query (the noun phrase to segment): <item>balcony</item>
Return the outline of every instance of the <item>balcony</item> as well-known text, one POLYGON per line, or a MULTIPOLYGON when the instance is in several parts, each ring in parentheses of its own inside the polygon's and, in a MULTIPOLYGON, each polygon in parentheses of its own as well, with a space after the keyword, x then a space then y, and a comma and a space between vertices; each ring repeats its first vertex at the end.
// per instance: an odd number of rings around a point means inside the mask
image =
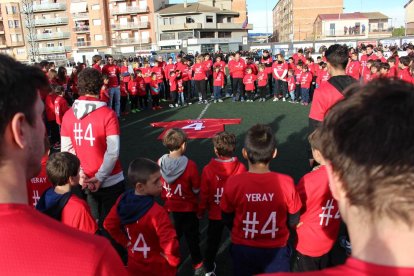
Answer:
POLYGON ((128 7, 113 8, 111 11, 111 14, 114 15, 119 15, 132 14, 147 13, 149 12, 149 8, 143 9, 139 7, 134 7, 130 6, 128 7))
POLYGON ((111 25, 111 28, 114 30, 122 30, 139 29, 144 29, 149 28, 150 25, 149 22, 129 22, 126 24, 115 24, 111 25))
POLYGON ((139 44, 146 44, 151 42, 151 39, 149 38, 144 38, 140 39, 136 38, 129 38, 127 39, 113 39, 112 42, 113 45, 122 45, 139 44))
MULTIPOLYGON (((66 39, 70 38, 70 33, 68 32, 56 32, 54 33, 48 33, 36 34, 34 40, 37 41, 49 40, 62 39, 66 39)), ((28 38, 29 41, 32 41, 30 40, 32 39, 28 38)))
POLYGON ((71 15, 75 21, 80 20, 88 20, 89 18, 89 14, 85 12, 86 13, 75 13, 71 14, 71 15))
MULTIPOLYGON (((241 30, 243 25, 244 24, 232 23, 218 23, 217 26, 218 29, 236 29, 241 30)), ((253 25, 251 24, 247 24, 246 28, 243 29, 247 30, 251 30, 253 29, 253 25)))
POLYGON ((55 47, 45 47, 39 48, 39 54, 46 54, 63 53, 69 52, 71 51, 71 47, 69 46, 59 46, 55 47))
POLYGON ((78 26, 80 27, 76 27, 72 29, 74 31, 72 32, 79 33, 88 33, 90 31, 90 27, 88 26, 78 26))
POLYGON ((67 17, 63 17, 65 18, 58 18, 40 19, 36 19, 34 23, 35 26, 38 27, 43 26, 60 25, 67 25, 69 21, 67 17))
POLYGON ((181 24, 163 25, 161 25, 159 26, 161 31, 172 31, 185 30, 198 29, 202 29, 202 24, 200 23, 183 23, 181 24))
POLYGON ((90 47, 92 46, 91 41, 79 41, 75 43, 75 47, 81 48, 86 47, 90 47))
POLYGON ((43 4, 34 4, 33 7, 33 12, 35 13, 40 12, 59 11, 65 11, 66 9, 66 4, 62 3, 45 3, 43 4))
POLYGON ((24 41, 15 41, 13 42, 14 41, 10 42, 8 46, 14 47, 23 46, 24 46, 25 42, 24 44, 24 41))

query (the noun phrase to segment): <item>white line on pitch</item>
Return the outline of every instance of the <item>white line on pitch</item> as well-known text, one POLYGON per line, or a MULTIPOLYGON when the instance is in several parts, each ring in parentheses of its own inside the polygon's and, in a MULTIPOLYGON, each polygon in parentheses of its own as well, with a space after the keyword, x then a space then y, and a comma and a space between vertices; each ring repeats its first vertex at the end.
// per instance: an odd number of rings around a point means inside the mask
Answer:
POLYGON ((172 109, 168 109, 168 110, 163 111, 147 117, 143 118, 127 124, 122 126, 121 125, 121 129, 123 129, 136 124, 141 122, 164 114, 172 111, 172 109))
POLYGON ((205 107, 201 112, 199 116, 198 115, 197 120, 200 120, 205 114, 211 103, 208 103, 205 107))

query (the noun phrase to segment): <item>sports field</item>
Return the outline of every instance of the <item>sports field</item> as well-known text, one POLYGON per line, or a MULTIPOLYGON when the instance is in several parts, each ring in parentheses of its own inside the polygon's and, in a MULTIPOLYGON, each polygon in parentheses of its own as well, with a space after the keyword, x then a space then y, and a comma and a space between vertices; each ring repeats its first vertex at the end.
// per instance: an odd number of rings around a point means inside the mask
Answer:
MULTIPOLYGON (((247 165, 241 154, 244 137, 249 127, 257 123, 266 124, 271 126, 277 138, 277 145, 278 153, 276 159, 271 164, 271 169, 292 176, 296 182, 308 171, 307 150, 307 129, 309 108, 296 104, 285 102, 276 102, 268 101, 264 103, 260 102, 246 103, 232 103, 229 98, 222 103, 203 105, 194 104, 187 107, 177 108, 164 107, 162 111, 154 111, 150 110, 128 115, 125 121, 121 122, 121 161, 126 174, 129 162, 138 157, 144 157, 156 160, 167 151, 157 137, 162 133, 163 129, 150 127, 150 123, 157 122, 182 120, 202 118, 233 119, 242 118, 241 125, 227 125, 225 130, 236 134, 238 141, 236 156, 247 165)), ((200 173, 202 169, 214 155, 212 143, 210 139, 198 139, 189 141, 186 155, 197 163, 200 173)), ((223 244, 217 258, 216 275, 231 275, 231 260, 228 252, 229 240, 227 231, 223 237, 223 244)), ((181 249, 183 262, 179 269, 179 275, 192 275, 191 262, 184 244, 181 249)), ((202 250, 204 250, 206 241, 207 220, 205 219, 200 222, 201 242, 202 250)))

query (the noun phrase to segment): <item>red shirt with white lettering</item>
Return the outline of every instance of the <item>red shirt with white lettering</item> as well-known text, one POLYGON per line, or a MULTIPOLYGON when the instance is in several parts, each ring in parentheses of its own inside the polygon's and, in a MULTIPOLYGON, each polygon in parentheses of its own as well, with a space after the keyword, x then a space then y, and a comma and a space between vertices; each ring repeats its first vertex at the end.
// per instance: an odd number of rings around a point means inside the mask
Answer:
POLYGON ((102 69, 102 74, 107 75, 108 75, 109 79, 108 87, 111 88, 119 86, 118 76, 120 75, 120 68, 117 66, 113 64, 112 65, 108 64, 106 64, 102 69))
POLYGON ((205 60, 202 62, 204 66, 206 71, 206 75, 209 76, 213 75, 212 74, 213 62, 210 58, 210 60, 205 61, 207 60, 205 60))
POLYGON ((121 78, 122 82, 127 84, 130 80, 131 79, 130 75, 127 74, 128 72, 129 74, 129 70, 128 66, 121 66, 120 69, 121 78), (124 76, 121 76, 124 74, 126 74, 128 75, 124 76))
POLYGON ((205 80, 207 78, 205 65, 202 63, 197 63, 193 65, 194 79, 196 81, 205 80))
POLYGON ((56 124, 60 125, 62 124, 62 120, 65 113, 69 110, 69 106, 65 98, 64 97, 59 95, 60 96, 57 96, 54 103, 55 107, 56 124))
POLYGON ((164 78, 163 70, 162 67, 155 66, 153 67, 152 68, 152 73, 155 73, 157 77, 157 83, 159 83, 163 82, 164 78))
POLYGON ((151 81, 151 75, 152 71, 151 67, 143 67, 138 69, 141 70, 143 78, 144 78, 145 84, 149 84, 151 81))
POLYGON ((28 203, 35 208, 40 198, 44 192, 48 189, 53 186, 51 182, 48 180, 46 172, 46 165, 48 158, 48 154, 44 155, 41 161, 41 170, 37 176, 32 178, 28 181, 27 181, 28 203))
POLYGON ((224 85, 224 80, 225 76, 223 72, 221 71, 217 72, 214 72, 213 77, 214 82, 213 85, 219 87, 223 87, 224 85))
POLYGON ((286 246, 289 235, 289 230, 287 226, 287 220, 288 214, 295 214, 301 209, 301 202, 294 186, 293 179, 289 176, 274 172, 259 174, 247 172, 234 176, 230 177, 224 187, 223 196, 221 200, 221 208, 223 212, 235 214, 231 235, 232 243, 240 245, 263 248, 273 248, 286 246))
POLYGON ((283 74, 286 70, 286 72, 285 76, 280 80, 286 80, 287 77, 288 65, 286 62, 279 64, 278 61, 275 61, 273 64, 272 68, 273 78, 277 80, 279 80, 280 79, 276 76, 275 71, 278 73, 279 77, 282 77, 283 74))
POLYGON ((230 61, 228 65, 230 73, 232 77, 237 79, 237 78, 241 79, 243 78, 245 73, 246 65, 245 61, 241 58, 237 61, 234 59, 230 61))
POLYGON ((147 95, 146 88, 146 86, 144 78, 142 77, 137 76, 135 80, 137 84, 137 95, 143 97, 147 95))
POLYGON ((290 76, 290 78, 289 76, 287 80, 288 86, 288 92, 294 92, 296 88, 296 82, 294 76, 290 76))
POLYGON ((267 74, 272 74, 272 70, 273 58, 270 56, 269 55, 267 59, 264 59, 264 57, 262 57, 260 63, 264 65, 265 65, 265 70, 263 71, 267 74))
POLYGON ((177 84, 176 75, 174 74, 168 77, 169 81, 170 91, 172 92, 176 92, 177 90, 177 84))
POLYGON ((231 176, 237 175, 246 171, 244 164, 240 162, 235 156, 229 160, 213 159, 204 167, 201 177, 200 196, 199 212, 202 216, 207 209, 208 213, 208 218, 211 220, 221 220, 221 214, 220 203, 226 181, 231 176))
POLYGON ((346 68, 346 74, 352 77, 357 80, 359 80, 360 76, 361 66, 360 62, 357 60, 351 60, 346 68))
POLYGON ((130 275, 157 275, 176 276, 176 268, 180 262, 180 252, 175 230, 169 218, 167 213, 158 203, 154 203, 152 207, 137 221, 134 223, 122 225, 118 212, 118 208, 121 197, 119 197, 116 203, 112 208, 104 222, 104 227, 117 242, 128 250, 128 264, 127 269, 130 275))
POLYGON ((183 81, 187 81, 189 80, 188 69, 188 65, 185 64, 181 62, 177 63, 176 64, 176 69, 180 71, 181 73, 181 74, 183 81))
POLYGON ((163 189, 161 197, 165 202, 164 208, 169 212, 197 212, 198 208, 198 196, 200 185, 200 178, 197 166, 194 161, 188 160, 187 166, 182 175, 178 178, 172 183, 167 183, 161 176, 161 180, 163 184, 163 189))
POLYGON ((302 61, 304 65, 306 62, 306 57, 303 55, 299 56, 298 52, 297 54, 296 52, 292 57, 293 59, 295 64, 297 65, 299 61, 302 61))
POLYGON ((325 165, 305 175, 299 182, 296 188, 302 202, 302 206, 300 220, 301 226, 297 228, 297 239, 296 250, 304 255, 312 257, 319 257, 325 254, 331 250, 337 238, 340 224, 340 217, 338 205, 334 199, 329 188, 329 182, 325 165))
POLYGON ((258 83, 258 87, 265 87, 267 85, 268 79, 268 74, 264 71, 260 72, 259 71, 257 77, 258 83))
POLYGON ((71 276, 75 275, 90 276, 108 276, 112 275, 123 276, 127 273, 117 253, 107 239, 82 232, 67 226, 45 215, 25 204, 0 204, 0 232, 1 236, 0 247, 3 252, 0 257, 1 275, 48 275, 71 276))
POLYGON ((302 72, 300 81, 301 85, 301 88, 309 89, 311 85, 312 81, 312 73, 308 71, 306 72, 302 72))
POLYGON ((316 82, 319 86, 323 83, 325 83, 330 79, 330 75, 328 71, 326 70, 320 70, 316 82))
POLYGON ((171 72, 175 72, 176 68, 176 65, 174 64, 166 64, 164 68, 164 75, 167 77, 169 77, 171 72))
POLYGON ((409 70, 409 67, 406 67, 406 68, 399 70, 398 75, 397 73, 397 78, 406 82, 412 83, 410 82, 412 82, 412 78, 411 74, 409 70))
MULTIPOLYGON (((137 78, 133 78, 135 79, 130 79, 130 81, 128 83, 128 90, 131 96, 136 96, 138 93, 138 87, 137 78)), ((144 80, 141 77, 142 81, 144 80)))
POLYGON ((220 71, 223 71, 221 72, 225 73, 226 62, 224 61, 217 62, 217 60, 213 65, 214 69, 216 67, 220 67, 220 71))
POLYGON ((343 275, 362 276, 374 275, 377 276, 387 276, 392 275, 405 276, 409 276, 414 275, 414 268, 405 268, 386 266, 374 264, 362 261, 352 257, 347 259, 345 264, 330 268, 322 270, 303 273, 283 273, 263 274, 262 276, 266 275, 267 276, 339 276, 343 275))
POLYGON ((252 74, 246 74, 243 79, 243 83, 245 86, 245 90, 248 91, 254 91, 255 89, 255 80, 257 79, 256 75, 252 74))

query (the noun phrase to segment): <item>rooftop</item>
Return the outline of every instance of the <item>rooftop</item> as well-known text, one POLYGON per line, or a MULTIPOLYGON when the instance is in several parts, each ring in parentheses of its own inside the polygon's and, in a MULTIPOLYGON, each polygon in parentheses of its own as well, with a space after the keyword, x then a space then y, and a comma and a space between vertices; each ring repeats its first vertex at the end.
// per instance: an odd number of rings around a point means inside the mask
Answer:
POLYGON ((359 12, 353 12, 355 13, 350 13, 332 14, 319 14, 318 17, 322 20, 342 20, 359 19, 365 19, 369 18, 367 17, 363 14, 359 12))
POLYGON ((389 19, 389 17, 382 13, 378 12, 369 12, 365 13, 361 13, 369 19, 389 19))
POLYGON ((185 4, 176 4, 166 5, 166 8, 159 10, 158 13, 162 15, 181 14, 192 14, 207 13, 228 14, 237 16, 240 13, 229 10, 223 9, 222 9, 205 5, 197 3, 188 3, 186 7, 185 8, 185 4))

